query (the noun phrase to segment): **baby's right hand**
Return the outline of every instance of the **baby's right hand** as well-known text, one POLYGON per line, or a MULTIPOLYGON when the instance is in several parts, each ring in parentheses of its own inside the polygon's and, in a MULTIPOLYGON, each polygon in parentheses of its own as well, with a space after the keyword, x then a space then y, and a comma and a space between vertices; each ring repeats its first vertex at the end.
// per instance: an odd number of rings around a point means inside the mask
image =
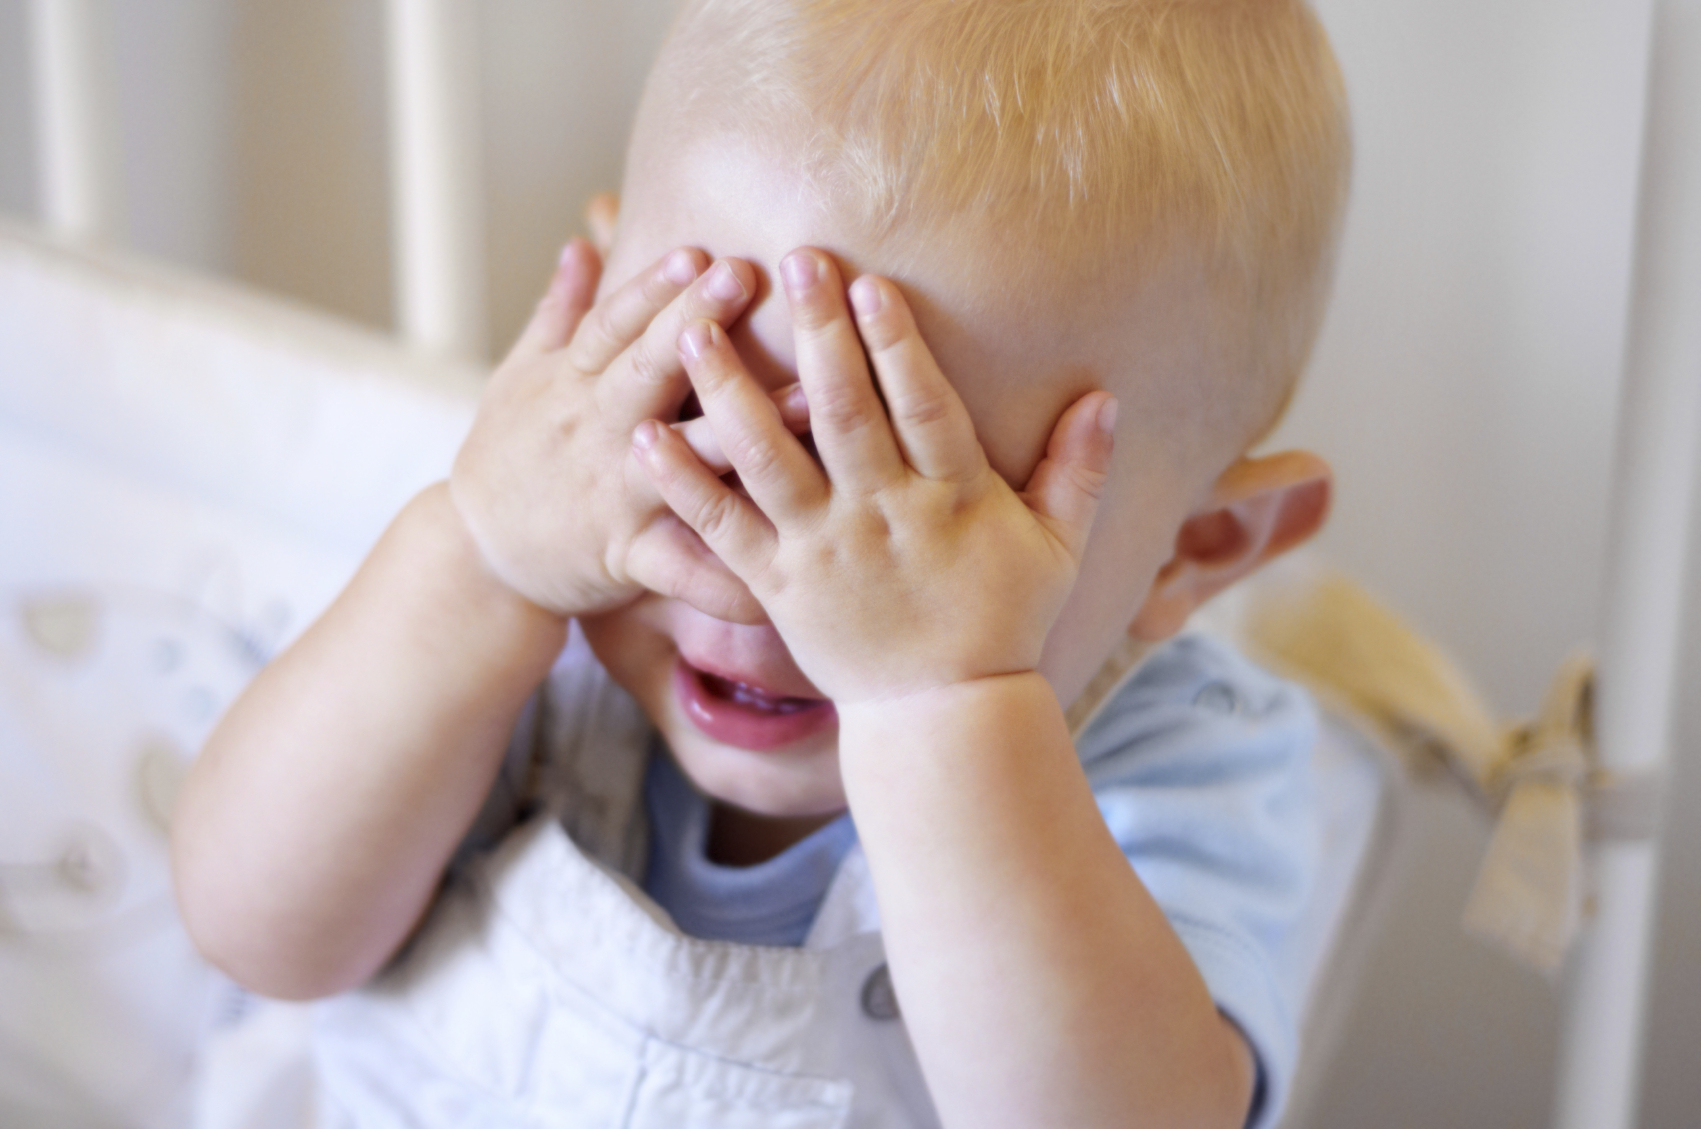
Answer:
MULTIPOLYGON (((575 239, 563 252, 559 268, 533 318, 492 378, 451 474, 449 493, 490 572, 525 600, 562 617, 607 611, 630 601, 645 589, 681 598, 716 618, 747 622, 761 618, 761 609, 747 589, 663 503, 631 452, 631 430, 644 419, 675 420, 691 388, 677 353, 677 336, 692 319, 707 318, 726 328, 743 312, 755 290, 754 271, 741 260, 721 260, 704 272, 706 256, 692 248, 673 251, 593 307, 601 261, 587 241, 575 239)), ((801 410, 801 395, 781 392, 782 415, 795 418, 801 410)), ((685 428, 688 441, 704 431, 685 428)))

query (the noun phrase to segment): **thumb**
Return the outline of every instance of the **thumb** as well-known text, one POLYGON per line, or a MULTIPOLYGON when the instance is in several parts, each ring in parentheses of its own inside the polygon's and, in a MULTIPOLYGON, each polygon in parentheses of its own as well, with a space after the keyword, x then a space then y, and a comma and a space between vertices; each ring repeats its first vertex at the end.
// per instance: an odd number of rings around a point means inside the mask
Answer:
POLYGON ((1118 409, 1117 400, 1107 392, 1093 392, 1083 397, 1066 410, 1052 431, 1045 455, 1031 476, 1022 497, 1032 511, 1062 542, 1079 562, 1107 478, 1114 445, 1113 435, 1118 409))
POLYGON ((576 237, 564 247, 548 287, 511 351, 510 356, 525 354, 535 355, 561 348, 565 345, 594 301, 602 266, 601 257, 589 241, 576 237))

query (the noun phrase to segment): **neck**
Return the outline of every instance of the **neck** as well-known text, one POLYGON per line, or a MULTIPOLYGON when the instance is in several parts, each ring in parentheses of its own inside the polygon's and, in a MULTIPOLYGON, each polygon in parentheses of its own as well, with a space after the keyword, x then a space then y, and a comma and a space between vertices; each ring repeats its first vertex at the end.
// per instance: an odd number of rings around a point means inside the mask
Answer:
POLYGON ((708 861, 726 867, 750 867, 769 860, 835 819, 839 813, 794 817, 772 817, 759 815, 719 802, 712 804, 707 847, 708 861))

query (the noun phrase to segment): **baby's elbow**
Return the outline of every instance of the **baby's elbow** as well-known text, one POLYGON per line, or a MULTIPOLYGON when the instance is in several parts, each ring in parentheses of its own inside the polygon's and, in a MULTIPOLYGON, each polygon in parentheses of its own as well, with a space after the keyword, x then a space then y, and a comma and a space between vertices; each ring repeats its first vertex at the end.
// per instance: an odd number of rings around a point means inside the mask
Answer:
POLYGON ((364 954, 346 947, 346 943, 329 945, 301 920, 278 920, 275 909, 257 903, 251 885, 234 876, 218 853, 198 849, 193 838, 174 828, 172 843, 172 875, 179 915, 190 940, 204 959, 243 988, 258 995, 284 1000, 305 1001, 327 997, 360 986, 380 969, 385 954, 364 954))
POLYGON ((280 1000, 309 1001, 334 995, 362 985, 377 970, 348 960, 333 961, 315 957, 312 951, 290 943, 281 932, 257 927, 237 914, 226 912, 211 899, 200 900, 186 887, 179 885, 179 908, 187 933, 202 957, 242 988, 257 995, 280 1000))

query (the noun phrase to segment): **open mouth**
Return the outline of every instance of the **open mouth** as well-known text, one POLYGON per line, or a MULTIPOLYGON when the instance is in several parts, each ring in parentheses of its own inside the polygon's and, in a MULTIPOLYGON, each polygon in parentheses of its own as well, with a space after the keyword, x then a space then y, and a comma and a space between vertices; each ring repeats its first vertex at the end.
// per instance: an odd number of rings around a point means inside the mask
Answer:
POLYGON ((687 717, 698 730, 717 742, 753 751, 776 750, 820 731, 837 720, 832 702, 821 698, 782 695, 759 685, 718 675, 699 669, 681 659, 675 670, 675 692, 687 717))

